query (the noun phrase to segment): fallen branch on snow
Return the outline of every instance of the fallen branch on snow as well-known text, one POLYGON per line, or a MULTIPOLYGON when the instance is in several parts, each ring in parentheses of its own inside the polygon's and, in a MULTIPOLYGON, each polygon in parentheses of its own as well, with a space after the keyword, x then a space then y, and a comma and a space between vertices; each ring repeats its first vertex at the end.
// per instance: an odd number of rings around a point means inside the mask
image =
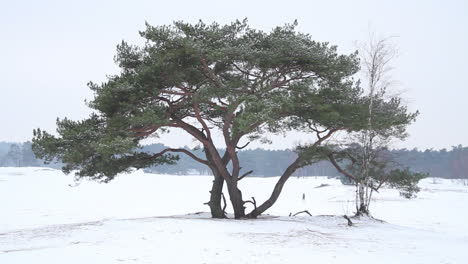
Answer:
MULTIPOLYGON (((300 214, 305 213, 309 215, 309 216, 313 216, 312 215, 308 210, 303 210, 305 211, 301 211, 294 214, 292 216, 296 216, 300 214)), ((290 214, 289 216, 291 216, 291 213, 290 214)))
POLYGON ((348 226, 353 226, 353 224, 350 218, 346 215, 342 216, 348 221, 348 226))

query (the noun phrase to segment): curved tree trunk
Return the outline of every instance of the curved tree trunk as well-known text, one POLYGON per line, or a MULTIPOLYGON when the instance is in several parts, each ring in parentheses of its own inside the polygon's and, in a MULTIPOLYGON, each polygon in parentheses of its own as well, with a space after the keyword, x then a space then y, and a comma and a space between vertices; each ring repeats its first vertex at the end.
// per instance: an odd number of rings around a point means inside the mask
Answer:
POLYGON ((285 171, 276 184, 272 193, 270 197, 262 204, 247 215, 247 217, 252 218, 256 218, 268 209, 275 203, 279 196, 282 190, 284 185, 291 175, 299 168, 300 168, 301 159, 298 157, 285 171))

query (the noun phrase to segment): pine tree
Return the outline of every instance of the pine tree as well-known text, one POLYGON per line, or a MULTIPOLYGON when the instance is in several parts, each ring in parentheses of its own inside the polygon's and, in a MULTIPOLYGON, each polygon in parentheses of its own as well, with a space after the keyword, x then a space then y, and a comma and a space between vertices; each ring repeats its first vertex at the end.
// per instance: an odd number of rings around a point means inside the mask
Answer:
POLYGON ((339 55, 335 46, 314 41, 311 36, 295 31, 296 23, 277 27, 268 33, 250 28, 245 20, 226 25, 198 23, 194 24, 178 22, 168 26, 147 26, 141 35, 147 42, 142 48, 123 42, 118 45, 115 60, 122 70, 102 84, 88 83, 95 96, 88 105, 95 111, 89 118, 81 121, 57 120, 58 137, 38 129, 34 131, 33 150, 37 156, 49 161, 58 158, 66 164, 63 170, 68 173, 75 169, 77 178, 87 177, 106 182, 112 180, 117 174, 132 169, 177 162, 178 157, 173 153, 182 153, 211 170, 214 177, 209 204, 213 217, 224 218, 225 213, 221 205, 223 185, 226 184, 235 218, 256 217, 272 206, 278 198, 285 183, 295 171, 323 158, 322 144, 339 130, 355 131, 364 128, 366 118, 365 103, 362 99, 362 91, 352 77, 359 69, 357 54, 339 55), (317 141, 297 149, 297 157, 286 166, 271 195, 266 201, 257 206, 255 199, 244 201, 238 182, 253 171, 242 167, 237 152, 256 139, 267 143, 266 133, 286 133, 291 130, 311 131, 317 135, 317 141), (200 143, 203 156, 189 149, 167 148, 152 154, 142 152, 140 142, 147 137, 156 136, 173 128, 181 129, 200 143), (216 146, 213 134, 219 131, 225 144, 216 146), (255 207, 250 213, 246 213, 245 203, 252 203, 255 207))

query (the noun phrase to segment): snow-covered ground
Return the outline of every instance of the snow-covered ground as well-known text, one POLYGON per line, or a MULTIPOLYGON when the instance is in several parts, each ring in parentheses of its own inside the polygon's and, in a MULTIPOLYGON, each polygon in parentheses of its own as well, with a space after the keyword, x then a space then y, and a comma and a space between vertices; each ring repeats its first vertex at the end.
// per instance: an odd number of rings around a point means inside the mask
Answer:
MULTIPOLYGON (((323 177, 293 178, 289 180, 277 204, 258 220, 211 220, 206 212, 208 208, 203 203, 207 201, 212 178, 208 176, 172 176, 148 174, 139 171, 119 177, 111 183, 105 184, 85 181, 76 186, 71 176, 66 176, 59 171, 43 168, 0 168, 0 263, 165 263, 375 263, 468 263, 468 187, 450 180, 426 179, 420 183, 422 190, 416 199, 409 200, 399 197, 398 191, 386 189, 376 195, 371 207, 374 217, 386 222, 366 219, 354 220, 355 225, 349 228, 341 215, 353 213, 353 187, 341 185, 339 181, 323 177), (288 214, 307 210, 315 216, 288 217, 288 214), (328 186, 315 188, 323 184, 328 186)), ((254 196, 259 203, 269 195, 277 178, 245 178, 241 183, 245 199, 254 196)))

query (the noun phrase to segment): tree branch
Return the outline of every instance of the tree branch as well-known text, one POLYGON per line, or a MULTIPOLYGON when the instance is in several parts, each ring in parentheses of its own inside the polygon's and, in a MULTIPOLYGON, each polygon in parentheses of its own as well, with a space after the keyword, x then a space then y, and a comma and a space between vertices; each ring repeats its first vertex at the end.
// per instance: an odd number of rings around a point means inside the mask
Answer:
POLYGON ((253 173, 253 170, 251 170, 245 173, 241 176, 238 178, 238 182, 239 181, 250 174, 253 173))
POLYGON ((202 64, 202 71, 205 75, 216 87, 220 88, 224 87, 223 86, 222 82, 218 79, 210 67, 209 67, 207 62, 205 58, 201 57, 200 60, 202 64))
POLYGON ((193 103, 195 115, 196 118, 202 126, 205 131, 206 131, 207 139, 210 140, 211 140, 211 133, 209 128, 206 123, 203 119, 200 114, 200 111, 198 103, 193 103))
POLYGON ((346 215, 342 216, 347 220, 348 224, 348 226, 352 226, 353 224, 350 218, 346 215))
POLYGON ((189 92, 179 92, 163 89, 161 89, 160 92, 161 93, 175 95, 185 96, 188 95, 193 95, 193 93, 189 92))
POLYGON ((232 162, 232 179, 237 180, 240 168, 238 159, 237 154, 235 150, 235 146, 237 145, 237 141, 233 144, 229 130, 231 123, 234 118, 234 114, 231 110, 231 112, 227 113, 224 123, 223 128, 223 136, 225 141, 226 147, 226 151, 229 155, 232 162))
POLYGON ((246 75, 251 76, 256 78, 260 78, 263 77, 255 74, 253 74, 249 71, 244 70, 239 67, 239 66, 234 63, 231 64, 237 69, 237 70, 246 75))
POLYGON ((221 192, 221 196, 223 201, 223 205, 224 203, 222 210, 223 210, 223 214, 226 215, 226 208, 227 206, 226 199, 223 192, 221 192))
MULTIPOLYGON (((334 167, 342 174, 355 182, 356 182, 360 181, 356 177, 345 170, 338 164, 332 153, 328 153, 327 156, 334 167)), ((368 185, 369 188, 378 193, 378 189, 370 185, 368 185)))
POLYGON ((160 152, 153 155, 152 154, 152 158, 157 158, 165 154, 166 152, 170 152, 183 153, 187 155, 196 161, 203 164, 208 165, 208 161, 202 159, 198 157, 193 153, 185 149, 178 149, 170 148, 166 148, 160 152))
POLYGON ((330 161, 335 168, 342 174, 356 182, 359 181, 356 179, 358 178, 344 170, 337 162, 333 154, 330 153, 326 155, 330 161))
POLYGON ((237 149, 241 150, 248 146, 250 143, 250 141, 248 142, 243 146, 241 147, 236 146, 237 149))
POLYGON ((291 216, 296 216, 300 214, 305 213, 309 215, 309 216, 313 216, 312 215, 308 210, 303 210, 305 211, 301 211, 294 214, 291 216))
POLYGON ((243 202, 245 203, 243 204, 248 203, 249 203, 253 204, 254 208, 255 211, 257 208, 257 206, 256 201, 254 197, 252 197, 252 201, 248 200, 243 202))

